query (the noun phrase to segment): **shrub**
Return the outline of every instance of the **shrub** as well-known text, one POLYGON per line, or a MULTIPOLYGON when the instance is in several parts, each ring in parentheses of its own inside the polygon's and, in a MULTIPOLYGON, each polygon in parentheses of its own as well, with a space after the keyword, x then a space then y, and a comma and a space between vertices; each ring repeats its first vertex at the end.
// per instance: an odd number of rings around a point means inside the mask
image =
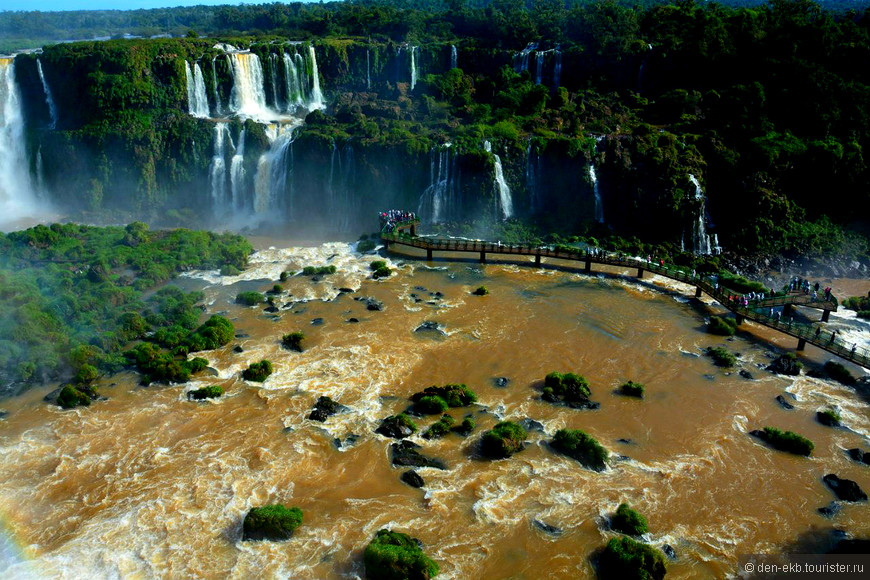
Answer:
POLYGON ((267 293, 275 295, 283 293, 284 289, 281 285, 275 284, 267 293))
POLYGON ((551 389, 552 395, 561 400, 568 402, 578 402, 588 400, 591 393, 587 380, 582 376, 571 373, 562 374, 557 372, 551 372, 545 378, 545 389, 551 389))
POLYGON ((238 293, 235 302, 243 305, 250 306, 254 306, 265 302, 265 298, 262 293, 251 291, 238 293))
POLYGON ((305 338, 304 332, 298 331, 282 335, 282 344, 285 348, 301 352, 303 351, 302 343, 305 338))
POLYGON ((737 325, 735 319, 727 318, 716 316, 711 316, 707 329, 708 333, 725 336, 732 336, 735 334, 737 325))
POLYGON ((391 275, 392 271, 387 265, 385 261, 381 260, 377 260, 370 263, 370 268, 373 272, 372 276, 376 279, 387 277, 391 275))
POLYGON ((764 284, 751 281, 743 277, 724 270, 721 270, 718 275, 719 285, 731 289, 739 293, 744 294, 751 292, 764 292, 766 293, 770 291, 764 284))
POLYGON ((625 534, 633 536, 638 536, 648 532, 648 525, 646 519, 638 512, 630 508, 629 504, 623 503, 618 507, 616 512, 611 519, 611 528, 616 531, 625 534))
POLYGON ((831 426, 835 427, 840 426, 841 422, 841 415, 835 410, 827 409, 822 411, 818 411, 816 415, 817 420, 822 424, 827 426, 831 426))
POLYGON ((410 579, 427 580, 438 574, 439 566, 424 554, 416 540, 405 534, 382 529, 376 533, 374 540, 369 543, 364 552, 363 557, 366 577, 370 579, 385 580, 401 580, 410 579))
POLYGON ((733 367, 736 363, 736 356, 723 347, 708 347, 706 354, 711 357, 716 365, 722 367, 733 367))
POLYGON ((417 432, 418 428, 412 419, 404 413, 397 415, 388 417, 382 420, 381 424, 376 431, 376 432, 386 436, 400 439, 417 432))
POLYGON ((233 325, 229 320, 222 316, 218 315, 213 315, 204 323, 188 336, 184 343, 188 352, 193 352, 207 350, 212 350, 226 345, 233 339, 235 330, 233 325))
POLYGON ((237 276, 242 272, 238 268, 233 265, 229 264, 221 267, 220 272, 221 276, 237 276))
POLYGON ((484 286, 480 286, 471 293, 478 296, 482 296, 490 294, 489 293, 488 289, 484 286))
POLYGON ((422 397, 417 400, 413 410, 422 414, 440 414, 447 410, 449 406, 447 402, 442 398, 438 396, 427 395, 422 397))
POLYGON ((466 436, 470 434, 476 428, 476 424, 473 418, 467 417, 458 425, 454 425, 451 429, 452 431, 461 435, 466 436))
POLYGON ((224 394, 224 390, 221 386, 211 385, 187 392, 188 399, 199 400, 203 400, 209 398, 218 398, 224 394))
POLYGON ((376 271, 383 268, 387 268, 387 265, 385 261, 381 260, 376 260, 370 263, 370 270, 372 271, 376 271))
POLYGON ((261 382, 265 381, 267 377, 271 375, 273 371, 272 363, 267 360, 263 360, 257 363, 251 363, 248 368, 244 370, 242 375, 245 380, 256 382, 261 382))
POLYGON ((599 560, 598 567, 599 576, 603 579, 625 579, 632 578, 637 579, 662 580, 666 573, 666 566, 664 556, 660 551, 627 537, 621 536, 609 540, 599 560))
POLYGON ((581 430, 574 430, 560 429, 555 434, 552 443, 553 448, 560 452, 573 458, 588 468, 600 471, 604 469, 609 455, 608 451, 603 447, 591 436, 581 430))
POLYGON ((467 406, 477 401, 477 397, 475 393, 468 388, 465 384, 458 384, 448 383, 442 387, 434 386, 428 387, 423 391, 412 395, 411 400, 416 402, 425 397, 430 396, 438 397, 444 400, 448 406, 453 408, 467 406))
POLYGON ((245 517, 243 524, 243 540, 285 540, 290 538, 295 530, 300 526, 303 520, 303 512, 297 507, 288 508, 280 503, 266 506, 252 508, 245 517))
POLYGON ((309 266, 303 267, 302 274, 306 276, 323 275, 330 275, 336 273, 337 269, 333 264, 328 266, 318 266, 320 267, 309 266))
POLYGON ((644 385, 629 380, 621 385, 619 389, 619 392, 624 395, 639 398, 643 398, 645 387, 644 389, 644 385))
POLYGON ((506 458, 524 449, 524 442, 527 436, 527 432, 518 424, 508 421, 504 421, 497 424, 490 430, 485 433, 481 441, 481 451, 486 456, 495 459, 506 458))
POLYGON ((361 253, 365 253, 370 252, 374 250, 376 246, 376 244, 374 240, 365 239, 358 242, 357 247, 357 251, 361 253))
POLYGON ((207 365, 207 361, 201 357, 190 360, 182 360, 167 352, 161 350, 151 343, 140 343, 135 348, 123 353, 128 363, 136 366, 139 372, 143 374, 143 385, 153 382, 170 383, 184 383, 188 381, 193 373, 203 370, 207 365))
POLYGON ((440 438, 450 432, 450 429, 456 421, 449 415, 445 414, 436 422, 427 429, 423 434, 423 438, 427 439, 440 438))
POLYGON ((858 296, 854 297, 847 297, 842 302, 843 307, 859 312, 859 317, 861 312, 870 310, 870 296, 858 296))
POLYGON ((90 397, 73 386, 67 383, 61 390, 58 396, 57 402, 59 406, 65 409, 70 409, 79 406, 89 406, 91 402, 90 397))
POLYGON ((99 378, 99 372, 97 368, 89 364, 83 364, 77 372, 74 378, 75 383, 80 384, 85 384, 90 383, 99 378))
POLYGON ((851 374, 847 368, 843 365, 834 361, 829 361, 824 364, 824 369, 831 378, 843 384, 850 385, 854 384, 856 381, 855 377, 851 374))
POLYGON ((288 271, 282 271, 279 276, 279 280, 282 282, 284 282, 289 278, 289 274, 288 271))
POLYGON ((812 452, 814 448, 814 444, 810 440, 790 431, 782 431, 778 429, 769 427, 765 427, 763 431, 754 433, 775 448, 780 450, 799 455, 809 456, 812 452))

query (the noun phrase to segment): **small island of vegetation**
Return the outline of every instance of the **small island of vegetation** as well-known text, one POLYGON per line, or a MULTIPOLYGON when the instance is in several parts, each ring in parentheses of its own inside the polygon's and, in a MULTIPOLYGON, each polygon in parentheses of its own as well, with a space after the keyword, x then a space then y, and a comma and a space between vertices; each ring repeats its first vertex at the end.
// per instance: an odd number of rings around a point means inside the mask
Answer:
POLYGON ((428 580, 438 574, 439 566, 424 553, 418 541, 406 534, 385 529, 381 529, 376 533, 375 537, 367 546, 363 555, 366 578, 373 580, 403 580, 407 579, 428 580))
POLYGON ((289 539, 301 524, 303 520, 303 512, 297 507, 289 508, 282 504, 275 504, 252 508, 244 518, 243 527, 243 540, 265 540, 280 541, 289 539))

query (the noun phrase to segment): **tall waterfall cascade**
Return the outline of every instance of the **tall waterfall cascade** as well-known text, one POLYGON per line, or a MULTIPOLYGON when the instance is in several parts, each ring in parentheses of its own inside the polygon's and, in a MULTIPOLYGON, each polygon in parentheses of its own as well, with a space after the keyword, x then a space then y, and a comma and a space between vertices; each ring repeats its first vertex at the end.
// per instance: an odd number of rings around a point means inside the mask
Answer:
POLYGON ((370 49, 366 48, 366 84, 367 90, 371 90, 371 74, 370 53, 370 49))
POLYGON ((50 116, 50 129, 55 129, 58 121, 58 115, 56 106, 48 83, 44 75, 43 68, 40 60, 37 58, 37 68, 40 80, 45 94, 46 104, 48 108, 50 116))
POLYGON ((488 140, 484 142, 484 150, 492 154, 494 161, 494 187, 496 194, 497 210, 503 219, 507 219, 513 216, 513 205, 511 191, 505 179, 502 164, 499 156, 492 152, 492 148, 491 144, 488 140))
POLYGON ((10 58, 2 58, 0 62, 0 223, 13 221, 20 218, 33 216, 38 201, 33 180, 30 173, 25 140, 25 128, 21 97, 16 83, 14 61, 10 58))
POLYGON ((693 223, 692 230, 692 248, 694 253, 699 254, 707 255, 712 253, 712 247, 711 240, 706 231, 706 198, 700 184, 694 175, 688 174, 689 181, 695 186, 695 198, 700 205, 697 217, 693 223))
POLYGON ((453 218, 456 214, 457 173, 456 162, 456 155, 452 153, 452 145, 448 143, 439 148, 433 148, 430 152, 430 184, 421 195, 417 214, 428 223, 439 223, 453 218))
POLYGON ((514 68, 517 73, 529 70, 529 57, 531 53, 537 50, 537 44, 532 42, 527 45, 522 51, 514 55, 514 68))
POLYGON ((411 46, 410 51, 410 66, 411 80, 410 87, 413 91, 417 82, 418 77, 417 64, 417 58, 419 47, 415 46, 411 46))
POLYGON ((253 210, 256 215, 268 218, 283 219, 283 209, 287 191, 288 177, 292 172, 292 167, 288 167, 288 153, 294 139, 296 125, 290 124, 272 124, 267 127, 266 135, 270 142, 270 148, 259 157, 254 184, 253 210))
POLYGON ((530 213, 535 213, 541 210, 540 189, 540 179, 542 171, 541 164, 541 157, 532 144, 531 139, 528 140, 526 153, 527 155, 525 176, 526 186, 529 196, 529 209, 530 213))
POLYGON ((213 155, 209 171, 209 179, 212 202, 215 213, 220 214, 226 213, 229 201, 227 194, 226 153, 227 150, 226 143, 229 139, 229 132, 227 123, 221 122, 215 123, 214 134, 214 148, 213 155))
POLYGON ((257 119, 269 119, 272 115, 266 105, 263 70, 258 55, 248 52, 238 52, 230 54, 233 74, 233 84, 231 96, 231 107, 234 112, 240 115, 257 119))
POLYGON ((599 223, 604 223, 605 220, 604 215, 604 210, 599 188, 599 185, 595 169, 594 164, 589 164, 588 169, 589 177, 592 187, 594 199, 594 220, 599 223))
POLYGON ((212 84, 213 96, 215 104, 215 108, 216 114, 220 115, 222 111, 222 105, 218 90, 218 86, 216 65, 216 61, 217 57, 213 57, 211 65, 212 75, 212 84))
POLYGON ((346 142, 344 146, 340 148, 337 143, 333 140, 330 164, 330 169, 327 187, 327 205, 329 217, 329 223, 339 231, 346 232, 350 230, 351 216, 357 210, 354 193, 356 170, 354 149, 350 141, 346 142))
POLYGON ((324 104, 324 98, 321 90, 317 63, 315 50, 313 45, 309 45, 309 52, 312 76, 312 82, 311 105, 316 108, 323 108, 324 104))
POLYGON ((562 56, 560 49, 558 47, 546 50, 539 50, 537 43, 529 43, 524 49, 514 55, 514 69, 518 74, 525 71, 530 73, 535 84, 542 84, 546 79, 550 79, 553 87, 559 87, 561 78, 562 56), (549 78, 544 76, 550 67, 547 61, 552 62, 552 74, 549 78), (534 64, 534 70, 530 70, 530 59, 534 64))
POLYGON ((458 51, 456 45, 451 45, 450 50, 450 69, 458 68, 458 51))
POLYGON ((185 60, 185 68, 187 84, 187 91, 189 112, 192 116, 200 118, 206 118, 210 116, 208 101, 203 74, 199 64, 195 62, 192 68, 189 63, 185 60))
POLYGON ((231 160, 230 171, 231 201, 233 210, 243 210, 245 202, 245 185, 246 171, 244 165, 245 133, 245 129, 242 129, 239 136, 237 145, 231 160))

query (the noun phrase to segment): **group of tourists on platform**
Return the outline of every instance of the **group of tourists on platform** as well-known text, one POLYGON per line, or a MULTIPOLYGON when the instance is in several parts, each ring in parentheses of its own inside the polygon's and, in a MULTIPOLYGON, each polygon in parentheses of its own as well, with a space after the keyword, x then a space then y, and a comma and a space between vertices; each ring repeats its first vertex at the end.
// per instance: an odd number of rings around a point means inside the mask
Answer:
MULTIPOLYGON (((818 294, 821 286, 819 282, 812 284, 807 280, 799 277, 794 277, 789 284, 789 292, 801 292, 806 295, 809 295, 812 290, 812 300, 818 300, 818 294)), ((823 292, 824 300, 829 302, 831 299, 832 287, 825 287, 823 292)))
POLYGON ((418 219, 414 212, 399 210, 388 210, 379 214, 379 218, 382 230, 388 233, 392 233, 398 225, 403 222, 414 221, 418 219))

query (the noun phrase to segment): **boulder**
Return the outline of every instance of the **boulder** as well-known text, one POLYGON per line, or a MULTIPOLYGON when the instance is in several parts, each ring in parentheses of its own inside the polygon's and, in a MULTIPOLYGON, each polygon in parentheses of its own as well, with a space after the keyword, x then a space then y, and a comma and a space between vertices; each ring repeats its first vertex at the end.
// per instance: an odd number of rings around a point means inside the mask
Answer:
POLYGON ((748 371, 744 369, 739 370, 739 375, 745 379, 749 380, 753 380, 754 378, 752 374, 748 371))
POLYGON ((559 536, 563 533, 562 529, 551 525, 541 521, 537 519, 533 519, 532 523, 540 530, 549 535, 555 536, 559 536))
POLYGON ((832 501, 829 505, 824 507, 818 508, 818 511, 823 517, 830 518, 834 517, 839 512, 841 508, 840 504, 836 501, 832 501))
POLYGON ((530 418, 525 418, 519 422, 520 426, 524 428, 528 432, 536 431, 541 433, 545 432, 543 424, 537 421, 530 418))
POLYGON ((422 488, 425 483, 423 479, 416 471, 412 470, 407 470, 401 474, 400 479, 405 483, 412 487, 417 488, 422 488))
POLYGON ((352 317, 347 320, 348 323, 359 323, 359 319, 355 318, 356 317, 352 317))
POLYGON ((794 409, 794 405, 793 405, 786 400, 783 396, 784 395, 777 395, 776 400, 784 409, 788 410, 792 410, 794 409))
POLYGON ((359 440, 360 436, 355 434, 348 434, 344 440, 337 438, 333 438, 333 444, 335 448, 339 450, 351 447, 359 440))
POLYGON ((319 326, 324 324, 324 319, 320 317, 312 319, 311 324, 315 326, 319 326))
POLYGON ((868 498, 855 481, 841 478, 834 474, 828 474, 823 477, 823 481, 834 493, 840 500, 851 502, 866 501, 868 498))
POLYGON ((771 363, 767 368, 767 370, 780 374, 794 376, 799 375, 802 367, 802 365, 793 354, 789 353, 780 356, 771 363))
POLYGON ((413 434, 416 430, 410 426, 414 424, 401 415, 396 415, 385 418, 375 432, 385 436, 397 439, 403 439, 413 434))
POLYGON ((410 441, 402 441, 391 445, 392 457, 392 464, 396 466, 419 467, 433 467, 439 469, 446 469, 446 464, 440 459, 426 457, 417 451, 420 446, 410 441))
POLYGON ((328 417, 348 409, 344 406, 337 403, 327 396, 321 396, 315 404, 313 409, 308 418, 315 421, 324 422, 328 417))
POLYGON ((665 544, 662 548, 663 553, 671 560, 676 560, 677 557, 675 549, 669 544, 665 544))
POLYGON ((233 352, 236 353, 240 353, 244 352, 244 349, 239 345, 235 345, 233 348, 233 352))
POLYGON ((382 311, 384 307, 383 302, 372 297, 356 296, 354 300, 362 302, 366 305, 367 310, 372 311, 382 311))
POLYGON ((504 377, 497 377, 493 379, 493 382, 496 387, 502 388, 507 387, 510 381, 508 378, 504 377))
POLYGON ((854 448, 847 451, 847 452, 852 459, 857 462, 866 464, 870 466, 870 452, 864 452, 859 448, 854 448))

